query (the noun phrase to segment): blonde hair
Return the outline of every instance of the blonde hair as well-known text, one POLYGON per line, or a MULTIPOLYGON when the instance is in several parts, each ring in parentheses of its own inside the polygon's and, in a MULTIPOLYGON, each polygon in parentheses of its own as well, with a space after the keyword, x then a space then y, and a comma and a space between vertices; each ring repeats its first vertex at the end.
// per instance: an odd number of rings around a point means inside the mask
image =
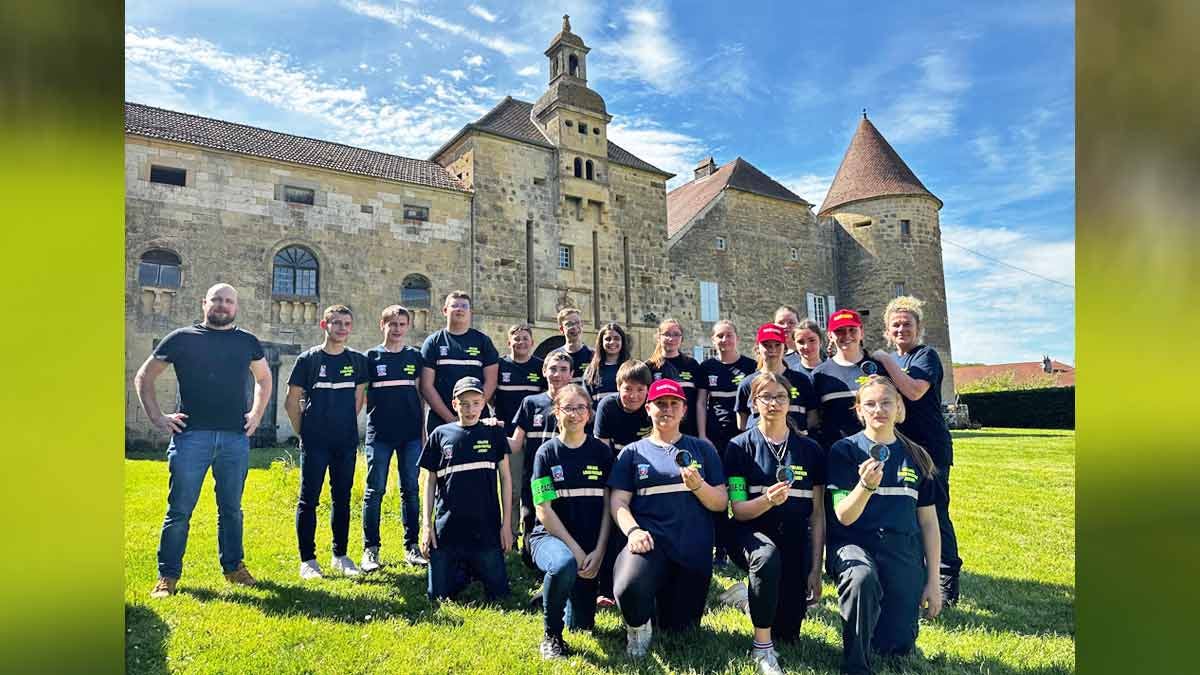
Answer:
MULTIPOLYGON (((903 397, 894 383, 891 379, 881 375, 870 375, 859 387, 855 394, 855 402, 854 406, 856 413, 865 426, 865 421, 861 408, 861 400, 862 392, 869 387, 876 386, 882 386, 890 391, 897 405, 897 423, 904 421, 906 413, 903 397)), ((927 479, 932 477, 937 473, 936 468, 931 457, 926 449, 909 438, 896 429, 895 434, 903 443, 909 455, 927 479)))
POLYGON ((525 332, 529 334, 532 340, 533 328, 527 323, 518 323, 510 326, 507 330, 507 335, 510 337, 519 332, 525 332))
POLYGON ((923 313, 922 308, 925 303, 914 296, 904 295, 892 299, 885 308, 883 317, 884 329, 884 338, 889 346, 894 346, 894 341, 890 335, 887 327, 893 314, 904 312, 909 313, 915 321, 917 330, 916 337, 919 344, 923 329, 923 313))
POLYGON ((412 317, 410 311, 401 305, 395 304, 387 307, 382 310, 380 320, 381 324, 386 324, 392 319, 402 316, 411 322, 412 317))
POLYGON ((557 324, 561 327, 566 319, 572 314, 579 315, 582 321, 582 316, 580 311, 573 307, 568 307, 560 310, 556 316, 557 324))
MULTIPOLYGON (((661 340, 656 339, 654 349, 651 356, 646 362, 651 367, 657 369, 661 369, 666 359, 661 340)), ((667 326, 673 325, 677 326, 682 334, 682 326, 679 321, 673 318, 665 318, 660 323, 657 330, 656 337, 662 337, 667 326)))

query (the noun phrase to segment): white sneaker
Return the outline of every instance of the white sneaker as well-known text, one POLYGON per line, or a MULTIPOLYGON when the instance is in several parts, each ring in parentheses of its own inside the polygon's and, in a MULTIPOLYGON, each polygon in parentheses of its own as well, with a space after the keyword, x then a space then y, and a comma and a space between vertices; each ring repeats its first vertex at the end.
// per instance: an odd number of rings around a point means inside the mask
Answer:
POLYGON ((651 621, 647 621, 644 625, 639 627, 627 626, 627 655, 634 658, 639 658, 644 657, 649 650, 652 637, 652 628, 651 621))
POLYGON ((739 608, 743 605, 748 603, 748 590, 744 583, 739 581, 732 586, 720 595, 718 599, 722 604, 739 608))
POLYGON ((379 559, 378 547, 370 547, 365 549, 362 556, 360 569, 363 573, 374 571, 382 566, 379 559))
POLYGON ((778 659, 778 653, 773 649, 759 650, 761 649, 751 649, 751 660, 755 662, 759 673, 762 675, 784 675, 784 671, 779 664, 778 659))
POLYGON ((335 556, 332 558, 331 565, 332 570, 341 574, 344 576, 351 577, 360 575, 362 572, 348 556, 335 556))
POLYGON ((300 577, 305 580, 322 578, 323 574, 316 559, 312 559, 300 563, 299 570, 300 577))

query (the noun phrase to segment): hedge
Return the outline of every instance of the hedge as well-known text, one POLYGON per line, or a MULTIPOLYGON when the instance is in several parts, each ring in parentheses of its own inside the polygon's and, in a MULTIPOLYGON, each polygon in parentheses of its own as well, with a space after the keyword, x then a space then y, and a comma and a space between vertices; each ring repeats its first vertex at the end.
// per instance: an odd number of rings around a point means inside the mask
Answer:
POLYGON ((959 394, 959 403, 968 405, 971 419, 984 426, 1003 427, 1034 428, 1075 429, 1074 386, 1037 389, 959 394))

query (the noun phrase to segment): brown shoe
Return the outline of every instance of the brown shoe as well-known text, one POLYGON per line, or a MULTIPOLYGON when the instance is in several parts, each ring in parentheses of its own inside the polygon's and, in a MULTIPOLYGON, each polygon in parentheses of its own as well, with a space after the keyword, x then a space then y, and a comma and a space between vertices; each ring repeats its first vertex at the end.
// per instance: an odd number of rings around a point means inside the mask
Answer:
POLYGON ((254 586, 256 581, 246 568, 243 562, 239 562, 238 566, 235 570, 224 574, 227 581, 231 583, 246 586, 254 586))
POLYGON ((157 582, 150 594, 150 598, 165 598, 175 594, 178 579, 167 577, 159 577, 157 582))

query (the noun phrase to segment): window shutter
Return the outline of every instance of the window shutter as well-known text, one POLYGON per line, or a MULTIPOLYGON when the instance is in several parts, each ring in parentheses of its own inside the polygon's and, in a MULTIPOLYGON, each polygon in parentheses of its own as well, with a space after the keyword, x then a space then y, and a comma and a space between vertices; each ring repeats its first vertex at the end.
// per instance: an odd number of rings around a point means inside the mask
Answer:
POLYGON ((701 362, 705 361, 704 347, 700 346, 693 346, 693 357, 696 361, 701 362))
POLYGON ((717 321, 719 314, 719 302, 718 298, 719 290, 718 284, 714 282, 700 282, 700 289, 701 321, 717 321))
POLYGON ((836 300, 834 295, 828 295, 827 298, 827 313, 831 314, 833 312, 837 309, 836 300))
POLYGON ((816 296, 812 293, 806 293, 806 299, 807 317, 814 320, 818 320, 816 313, 815 300, 816 296))

